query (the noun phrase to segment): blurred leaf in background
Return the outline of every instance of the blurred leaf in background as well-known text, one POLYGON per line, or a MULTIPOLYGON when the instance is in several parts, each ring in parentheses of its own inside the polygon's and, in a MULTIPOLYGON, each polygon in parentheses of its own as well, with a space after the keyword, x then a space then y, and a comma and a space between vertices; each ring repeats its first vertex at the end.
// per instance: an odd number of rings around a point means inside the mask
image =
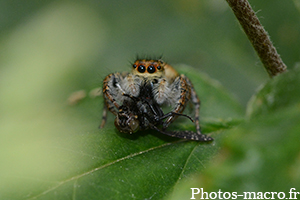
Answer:
MULTIPOLYGON (((76 1, 94 11, 106 26, 105 50, 100 53, 96 49, 97 59, 85 63, 85 69, 76 74, 79 79, 74 86, 80 89, 84 87, 98 87, 100 80, 113 71, 125 71, 130 69, 127 61, 133 62, 136 54, 145 55, 164 55, 165 60, 172 64, 183 63, 207 73, 212 77, 218 80, 236 96, 241 103, 245 106, 257 87, 268 79, 268 77, 247 38, 240 29, 239 25, 225 0, 215 0, 205 1, 191 0, 187 1, 183 0, 143 1, 134 0, 129 2, 117 0, 90 0, 86 1, 76 1)), ((292 0, 287 0, 283 6, 281 0, 266 1, 252 0, 250 2, 271 37, 287 66, 292 66, 299 61, 299 54, 300 48, 298 44, 300 29, 299 11, 292 0)), ((40 2, 34 1, 8 1, 2 0, 0 6, 1 15, 0 22, 0 34, 5 41, 4 36, 9 35, 12 29, 27 22, 37 12, 55 1, 49 0, 40 2)))
MULTIPOLYGON (((268 82, 249 103, 248 108, 251 112, 251 119, 244 124, 231 131, 221 144, 222 148, 216 159, 211 164, 200 176, 181 185, 180 190, 174 192, 169 199, 188 199, 192 197, 190 188, 201 188, 209 194, 212 192, 217 193, 221 190, 223 193, 219 199, 224 198, 224 193, 228 192, 231 194, 236 191, 238 195, 242 195, 246 192, 252 192, 252 199, 257 198, 258 192, 268 192, 266 198, 272 198, 271 192, 275 193, 273 199, 278 199, 295 198, 294 194, 289 193, 292 187, 296 189, 292 192, 299 192, 300 180, 300 148, 299 144, 300 138, 300 101, 299 97, 300 91, 299 85, 300 75, 300 68, 296 68, 287 73, 281 75, 268 82), (277 197, 278 193, 284 193, 277 197)), ((200 200, 201 193, 193 197, 200 200)), ((243 195, 234 199, 245 199, 243 195)))
MULTIPOLYGON (((59 176, 68 177, 69 170, 77 160, 73 158, 73 162, 63 162, 70 155, 61 152, 60 148, 68 149, 68 145, 73 146, 75 141, 65 139, 70 137, 69 133, 79 129, 85 121, 66 113, 66 94, 70 89, 72 74, 84 67, 83 63, 95 58, 105 41, 105 27, 95 11, 84 5, 71 3, 61 4, 56 3, 42 9, 20 26, 16 27, 6 39, 2 38, 1 57, 0 92, 1 90, 0 107, 1 119, 0 124, 1 168, 0 199, 11 199, 5 196, 6 192, 17 195, 17 189, 21 195, 24 188, 29 196, 28 188, 40 187, 44 184, 50 184, 59 176), (58 145, 61 141, 65 145, 58 145)), ((82 146, 82 142, 75 145, 82 146)))
MULTIPOLYGON (((274 179, 256 184, 259 179, 251 177, 252 172, 258 177, 264 178, 265 167, 281 163, 279 168, 284 175, 276 177, 286 183, 292 176, 291 183, 297 183, 299 175, 296 144, 298 129, 297 125, 299 100, 293 94, 298 92, 295 79, 284 78, 279 77, 266 85, 252 100, 247 109, 250 119, 237 128, 233 128, 244 120, 244 108, 257 87, 269 79, 245 35, 241 30, 226 2, 222 0, 199 1, 195 0, 132 1, 106 0, 70 1, 9 1, 1 0, 0 5, 0 95, 0 199, 25 199, 29 198, 44 199, 66 199, 86 197, 90 199, 108 198, 115 199, 159 199, 176 195, 184 190, 184 198, 190 198, 190 190, 186 184, 196 183, 192 187, 203 184, 212 190, 230 182, 226 190, 231 191, 236 187, 240 190, 254 190, 265 183, 270 184, 274 179), (94 88, 101 87, 103 78, 109 73, 130 70, 130 64, 137 55, 164 55, 164 59, 191 79, 202 102, 201 113, 201 125, 205 133, 211 133, 215 141, 209 144, 193 142, 185 142, 162 136, 152 131, 147 131, 133 137, 118 134, 113 125, 113 116, 110 114, 106 127, 102 130, 97 129, 100 122, 103 103, 101 98, 92 99, 87 97, 74 107, 67 106, 66 100, 71 93, 78 90, 89 91, 94 88), (264 149, 264 144, 274 133, 276 137, 272 143, 264 149), (270 159, 266 159, 278 144, 277 154, 270 159), (238 186, 241 181, 246 181, 244 185, 251 183, 249 187, 238 186), (199 178, 199 172, 206 168, 206 174, 199 178), (236 165, 240 162, 239 173, 235 173, 236 165), (283 159, 285 155, 291 155, 291 159, 287 161, 283 159), (290 140, 294 140, 291 148, 287 148, 290 140), (199 71, 201 71, 218 80, 213 80, 199 71), (284 139, 285 143, 279 143, 280 138, 284 139), (281 170, 289 164, 287 171, 281 170), (214 163, 207 164, 213 157, 214 163), (283 107, 277 113, 277 107, 283 107), (289 92, 285 93, 286 84, 289 92), (268 110, 276 110, 274 114, 268 110)), ((271 37, 287 65, 292 66, 299 61, 299 45, 300 22, 299 13, 293 1, 289 0, 282 4, 281 0, 266 1, 252 0, 251 3, 271 37)), ((178 129, 194 129, 193 124, 186 120, 179 120, 172 127, 178 129)))

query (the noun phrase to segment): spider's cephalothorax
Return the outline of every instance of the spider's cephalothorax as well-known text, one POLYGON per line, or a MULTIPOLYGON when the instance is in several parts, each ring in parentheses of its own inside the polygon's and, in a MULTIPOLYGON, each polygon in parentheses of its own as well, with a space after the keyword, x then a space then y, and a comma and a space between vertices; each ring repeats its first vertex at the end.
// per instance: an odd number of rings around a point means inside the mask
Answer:
MULTIPOLYGON (((180 75, 173 67, 161 60, 139 59, 132 64, 132 73, 113 73, 108 75, 103 82, 103 94, 105 102, 105 107, 103 113, 103 119, 100 127, 103 127, 106 121, 107 109, 112 112, 116 117, 122 117, 117 115, 120 113, 120 105, 123 105, 125 100, 129 98, 125 94, 142 99, 146 99, 151 100, 152 104, 156 104, 159 106, 166 104, 174 107, 170 113, 176 113, 166 117, 166 119, 163 123, 163 130, 167 128, 183 111, 190 100, 195 106, 195 121, 197 133, 200 134, 199 115, 200 101, 190 80, 183 74, 180 75)), ((127 115, 131 113, 125 112, 127 115)), ((136 127, 133 122, 133 127, 136 127)))

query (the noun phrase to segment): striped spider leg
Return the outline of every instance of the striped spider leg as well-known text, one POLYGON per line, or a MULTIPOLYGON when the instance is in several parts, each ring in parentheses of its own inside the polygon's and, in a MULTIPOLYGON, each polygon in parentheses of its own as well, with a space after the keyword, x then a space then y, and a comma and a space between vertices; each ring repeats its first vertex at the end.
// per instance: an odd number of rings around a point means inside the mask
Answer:
POLYGON ((134 96, 138 96, 140 87, 141 81, 138 77, 126 72, 122 73, 113 73, 106 76, 103 82, 103 88, 104 106, 102 120, 100 127, 101 128, 103 128, 106 122, 107 116, 107 109, 111 112, 116 116, 118 113, 120 105, 122 105, 124 100, 125 96, 121 95, 124 93, 127 93, 134 96))

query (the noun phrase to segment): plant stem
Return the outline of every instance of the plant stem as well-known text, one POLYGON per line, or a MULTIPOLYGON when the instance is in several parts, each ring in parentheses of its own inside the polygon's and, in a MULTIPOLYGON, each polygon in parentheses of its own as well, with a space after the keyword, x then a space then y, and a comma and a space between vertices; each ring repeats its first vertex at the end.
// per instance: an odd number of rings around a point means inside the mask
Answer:
POLYGON ((270 76, 273 77, 281 73, 285 72, 287 68, 280 57, 272 43, 267 32, 265 30, 261 24, 258 18, 247 0, 226 0, 232 9, 234 13, 249 39, 258 55, 265 68, 270 76))

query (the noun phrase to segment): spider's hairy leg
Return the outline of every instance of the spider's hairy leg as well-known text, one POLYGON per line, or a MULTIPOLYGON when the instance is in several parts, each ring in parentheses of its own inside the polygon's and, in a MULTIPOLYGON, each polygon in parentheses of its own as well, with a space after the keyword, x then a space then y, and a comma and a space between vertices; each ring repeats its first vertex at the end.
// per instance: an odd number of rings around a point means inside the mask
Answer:
POLYGON ((114 114, 116 114, 116 110, 114 110, 119 108, 119 104, 118 104, 116 99, 117 95, 119 89, 117 85, 121 80, 121 75, 118 73, 113 73, 115 74, 110 74, 107 76, 105 78, 103 82, 103 95, 107 108, 114 114))
POLYGON ((186 77, 185 78, 185 79, 187 83, 190 87, 191 93, 191 100, 195 107, 194 110, 195 108, 195 118, 196 130, 198 134, 201 134, 199 119, 199 117, 200 103, 201 103, 195 90, 193 85, 190 80, 186 77))
POLYGON ((120 93, 124 92, 120 86, 120 83, 123 79, 125 75, 118 73, 112 73, 105 77, 104 81, 103 82, 103 94, 105 105, 104 103, 104 108, 103 113, 102 122, 100 126, 101 128, 104 127, 106 120, 107 113, 107 109, 115 115, 117 115, 117 112, 120 106, 117 102, 120 98, 120 93))
POLYGON ((104 104, 103 109, 102 120, 100 125, 99 128, 103 128, 104 127, 107 120, 107 109, 108 111, 106 104, 104 104))
MULTIPOLYGON (((171 86, 172 89, 171 94, 172 95, 170 99, 174 99, 175 97, 175 103, 174 101, 175 106, 173 110, 170 112, 181 114, 185 108, 186 105, 189 100, 191 95, 190 92, 190 88, 187 84, 186 80, 184 79, 187 78, 183 75, 179 75, 174 81, 171 86)), ((163 129, 165 129, 179 116, 175 114, 167 118, 163 125, 163 129)))

